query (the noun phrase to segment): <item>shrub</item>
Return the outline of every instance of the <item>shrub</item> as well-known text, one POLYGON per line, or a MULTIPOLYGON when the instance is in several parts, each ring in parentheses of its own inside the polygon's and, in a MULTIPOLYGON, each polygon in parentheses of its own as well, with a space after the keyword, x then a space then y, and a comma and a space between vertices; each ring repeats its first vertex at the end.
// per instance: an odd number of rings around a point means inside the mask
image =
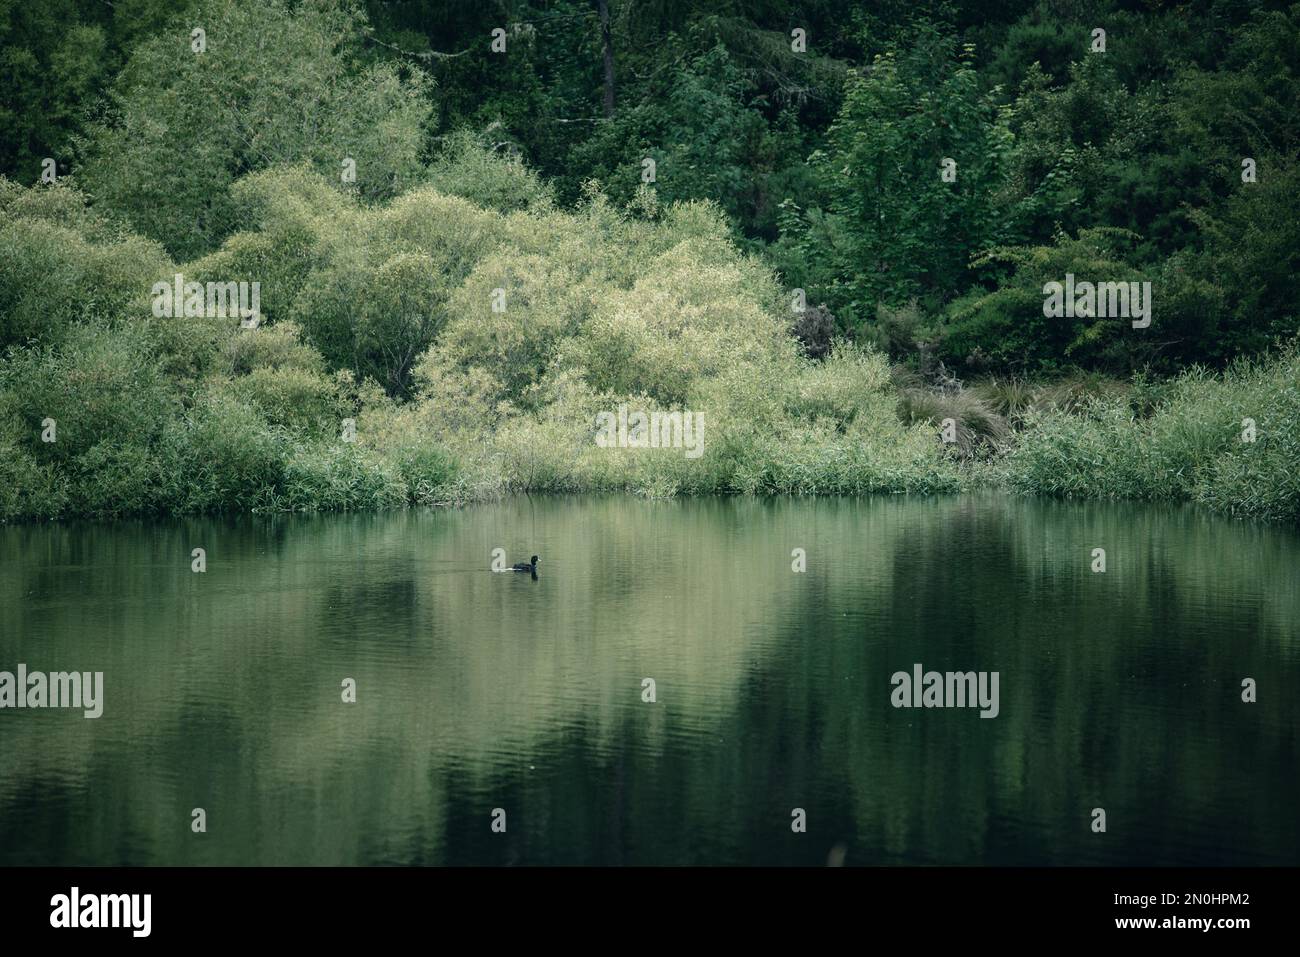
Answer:
POLYGON ((381 458, 353 443, 323 444, 299 445, 285 460, 282 495, 276 503, 278 507, 296 511, 375 509, 400 507, 408 501, 406 489, 396 468, 381 458))
POLYGON ((0 522, 57 518, 63 514, 69 498, 66 478, 53 463, 40 463, 28 450, 5 438, 0 438, 0 522))
POLYGON ((1007 419, 983 401, 976 392, 964 389, 952 392, 916 387, 900 389, 898 400, 898 413, 904 422, 914 425, 924 424, 930 427, 932 435, 938 439, 945 419, 953 419, 956 440, 951 444, 959 455, 966 456, 997 451, 1010 434, 1007 419))
POLYGON ((429 167, 425 175, 426 181, 440 193, 464 198, 479 207, 502 212, 548 206, 553 203, 553 188, 512 154, 495 152, 486 147, 479 137, 468 131, 457 131, 444 138, 441 151, 429 167))
POLYGON ((94 327, 82 327, 74 331, 61 349, 49 347, 14 350, 0 367, 0 421, 7 421, 22 444, 41 462, 68 463, 104 441, 129 441, 146 447, 158 436, 166 420, 174 413, 177 404, 154 358, 146 353, 143 342, 94 327), (55 420, 56 441, 47 443, 40 440, 41 422, 48 418, 55 420))
POLYGON ((320 372, 284 366, 277 368, 260 367, 232 381, 224 388, 241 401, 258 410, 271 425, 318 435, 337 435, 347 407, 338 393, 335 383, 320 372))
POLYGON ((834 317, 825 305, 805 309, 796 317, 790 332, 798 342, 804 355, 811 359, 822 359, 830 354, 832 342, 836 331, 836 325, 834 317))
POLYGON ((273 430, 253 407, 219 391, 201 394, 194 407, 183 416, 169 422, 161 441, 160 470, 161 499, 171 512, 186 513, 257 510, 276 507, 283 487, 288 444, 284 435, 273 430))
POLYGON ((226 339, 221 354, 221 372, 233 376, 245 375, 259 369, 277 370, 283 368, 312 372, 321 372, 325 369, 323 359, 317 351, 301 341, 298 325, 286 320, 273 326, 259 326, 255 328, 244 329, 226 339))
POLYGON ((103 440, 78 458, 72 471, 73 475, 68 508, 72 514, 111 517, 139 514, 155 510, 159 504, 158 467, 150 448, 134 443, 130 438, 103 440))
POLYGON ((149 287, 172 268, 161 248, 134 236, 116 237, 86 212, 82 196, 69 188, 53 187, 42 203, 39 189, 24 190, 0 188, 0 254, 0 350, 11 344, 60 342, 73 324, 116 325, 128 318, 147 314, 149 287))

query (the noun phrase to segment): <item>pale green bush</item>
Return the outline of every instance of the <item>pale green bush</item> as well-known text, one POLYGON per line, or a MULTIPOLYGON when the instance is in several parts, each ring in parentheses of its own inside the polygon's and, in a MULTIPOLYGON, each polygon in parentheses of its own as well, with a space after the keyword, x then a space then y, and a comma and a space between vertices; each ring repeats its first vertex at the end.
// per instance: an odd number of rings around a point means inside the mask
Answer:
POLYGON ((298 326, 288 320, 274 325, 240 330, 225 340, 221 354, 221 371, 228 375, 245 375, 257 369, 272 369, 289 368, 312 372, 324 372, 324 362, 319 352, 302 342, 298 326))
POLYGON ((553 202, 554 189, 516 157, 486 148, 478 137, 469 131, 459 131, 445 137, 440 152, 426 172, 426 181, 441 193, 464 198, 479 207, 505 212, 521 209, 550 206, 553 202))
POLYGON ((0 368, 0 422, 6 425, 6 433, 27 448, 39 462, 69 463, 104 440, 128 442, 149 446, 179 406, 155 360, 140 341, 96 326, 74 328, 60 349, 31 347, 12 351, 0 368), (47 443, 40 440, 41 422, 47 418, 55 420, 56 441, 47 443))
POLYGON ((85 209, 83 196, 67 187, 21 189, 0 179, 0 349, 17 342, 58 342, 75 322, 110 326, 147 314, 149 287, 172 268, 160 246, 132 236, 119 236, 85 209))
POLYGON ((568 338, 580 332, 591 310, 594 291, 579 282, 579 277, 561 261, 532 255, 517 256, 495 251, 482 260, 451 298, 447 309, 452 316, 437 350, 453 368, 477 368, 501 386, 495 398, 525 408, 536 408, 537 400, 533 393, 568 338), (499 289, 505 309, 496 312, 493 307, 499 289))
POLYGON ((288 366, 278 368, 260 367, 224 385, 224 390, 258 411, 269 424, 297 431, 326 436, 338 435, 341 421, 347 414, 347 405, 339 395, 335 382, 322 373, 288 366))

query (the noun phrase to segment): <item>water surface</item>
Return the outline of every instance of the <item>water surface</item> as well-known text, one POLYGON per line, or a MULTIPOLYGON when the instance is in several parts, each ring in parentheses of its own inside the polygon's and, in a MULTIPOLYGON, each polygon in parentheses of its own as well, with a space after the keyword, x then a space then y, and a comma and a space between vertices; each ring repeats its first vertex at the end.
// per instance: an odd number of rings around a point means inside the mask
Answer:
POLYGON ((648 502, 629 498, 521 498, 475 508, 368 515, 0 527, 0 669, 103 671, 106 701, 97 721, 66 710, 0 710, 0 864, 823 864, 833 852, 850 864, 1294 864, 1299 862, 1300 538, 1294 530, 1234 523, 1186 509, 980 497, 648 502), (999 716, 982 720, 976 709, 894 709, 889 677, 920 662, 927 670, 999 672, 999 716), (538 579, 488 570, 496 546, 516 561, 542 555, 538 579), (1258 703, 1241 702, 1241 681, 1258 681, 1258 703), (192 548, 206 548, 207 572, 191 572, 192 548), (1093 548, 1106 548, 1107 572, 1091 571, 1093 548), (191 832, 192 809, 206 811, 207 833, 191 832), (1106 833, 1092 832, 1093 808, 1106 809, 1106 833), (808 833, 792 832, 792 809, 805 811, 808 833), (342 702, 343 679, 356 680, 357 703, 342 702), (506 833, 490 830, 494 807, 505 810, 506 833), (805 549, 807 572, 792 571, 793 549, 805 549), (643 701, 643 678, 654 678, 656 701, 643 701))

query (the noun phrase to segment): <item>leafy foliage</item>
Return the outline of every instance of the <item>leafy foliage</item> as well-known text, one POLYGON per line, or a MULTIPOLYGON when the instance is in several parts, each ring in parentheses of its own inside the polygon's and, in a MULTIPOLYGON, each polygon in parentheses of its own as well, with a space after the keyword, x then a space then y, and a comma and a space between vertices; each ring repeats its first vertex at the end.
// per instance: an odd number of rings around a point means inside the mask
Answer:
POLYGON ((1297 308, 1300 5, 1230 0, 1185 5, 974 0, 644 3, 610 0, 607 35, 597 5, 571 0, 469 6, 442 0, 142 0, 103 4, 0 4, 0 518, 364 507, 457 501, 519 489, 625 489, 640 493, 942 491, 999 473, 1016 487, 1056 493, 1191 498, 1233 514, 1293 519, 1299 457, 1281 422, 1293 421, 1297 308), (674 449, 607 449, 594 442, 593 416, 619 408, 704 415, 705 441, 698 459, 674 449), (233 317, 154 317, 150 289, 180 273, 186 281, 259 283, 261 326, 247 330, 233 317), (1152 325, 1135 330, 1124 315, 1045 316, 1045 286, 1072 273, 1079 281, 1151 283, 1152 325), (1228 421, 1262 422, 1260 443, 1233 446, 1228 421), (949 417, 958 424, 956 448, 941 445, 935 426, 949 417), (38 181, 45 157, 56 159, 57 183, 38 181), (60 423, 57 443, 39 439, 46 418, 60 423), (491 50, 491 30, 505 24, 506 52, 491 50), (1098 22, 1108 30, 1105 53, 1091 49, 1098 22), (795 288, 813 308, 790 312, 795 288))

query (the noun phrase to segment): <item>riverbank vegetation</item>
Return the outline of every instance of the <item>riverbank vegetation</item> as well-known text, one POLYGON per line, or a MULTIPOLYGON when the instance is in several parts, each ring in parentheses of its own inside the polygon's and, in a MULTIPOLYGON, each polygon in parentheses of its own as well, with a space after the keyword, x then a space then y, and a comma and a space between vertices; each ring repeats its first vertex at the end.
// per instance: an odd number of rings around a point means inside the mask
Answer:
POLYGON ((833 2, 807 18, 789 4, 742 16, 723 3, 684 10, 612 2, 609 33, 600 30, 600 4, 551 3, 465 10, 459 5, 214 0, 132 7, 131 17, 78 4, 8 12, 2 70, 44 77, 9 89, 0 128, 0 521, 144 514, 381 508, 462 502, 518 491, 620 491, 644 495, 934 493, 992 484, 1037 494, 1194 501, 1230 515, 1300 522, 1300 363, 1297 359, 1300 6, 1212 2, 1188 8, 1036 3, 887 5, 870 14, 833 2), (1044 316, 1043 285, 1067 277, 1152 284, 1150 326, 1135 327, 1128 316, 1044 316), (257 282, 259 316, 158 315, 155 284, 257 282), (596 419, 620 411, 693 416, 697 449, 606 447, 596 419), (504 54, 489 49, 498 19, 507 25, 504 54), (808 35, 807 53, 791 49, 793 29, 808 35))

